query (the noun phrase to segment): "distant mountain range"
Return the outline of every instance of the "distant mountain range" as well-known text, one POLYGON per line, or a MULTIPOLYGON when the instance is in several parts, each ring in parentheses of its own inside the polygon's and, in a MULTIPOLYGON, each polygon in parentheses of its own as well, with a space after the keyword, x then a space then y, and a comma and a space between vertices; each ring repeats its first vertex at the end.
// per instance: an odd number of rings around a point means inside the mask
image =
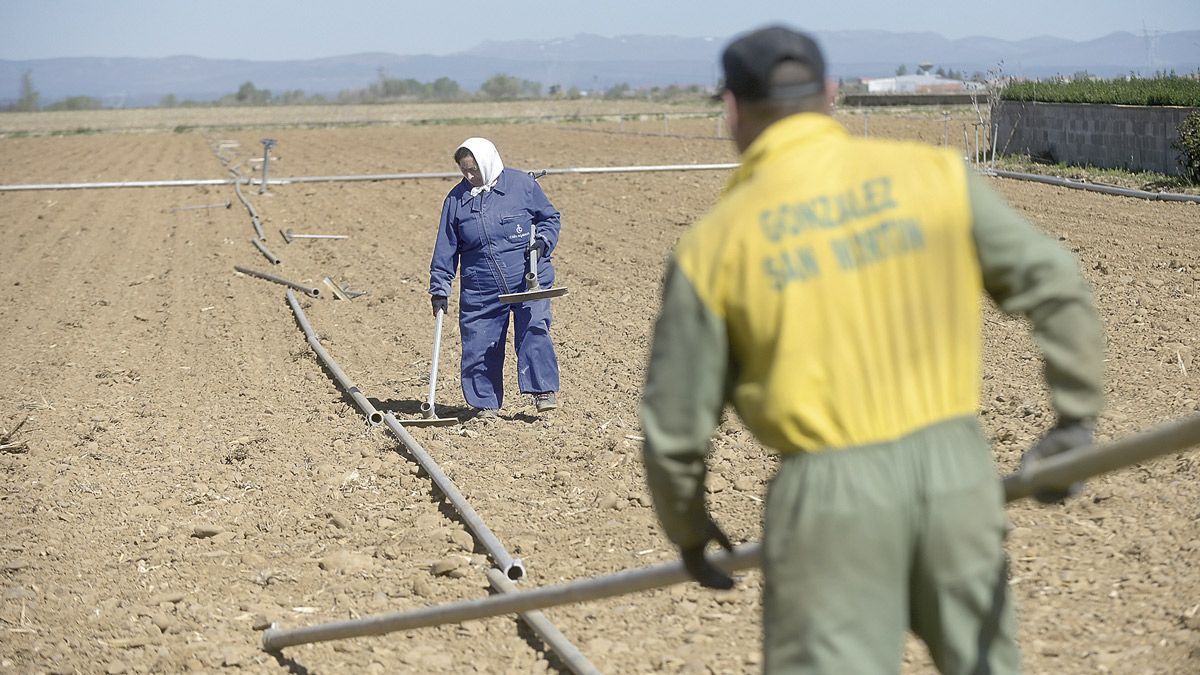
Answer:
MULTIPOLYGON (((442 56, 365 53, 309 60, 263 61, 212 59, 189 56, 158 58, 61 58, 20 61, 0 60, 0 104, 17 100, 22 73, 29 71, 43 104, 78 95, 94 96, 110 106, 155 105, 165 94, 203 102, 234 92, 244 81, 274 92, 293 90, 330 95, 346 89, 361 89, 378 80, 381 69, 388 77, 426 82, 447 76, 471 91, 492 75, 500 73, 565 88, 604 89, 624 81, 633 87, 699 84, 713 86, 719 77, 718 54, 728 38, 692 38, 640 35, 612 37, 582 34, 567 39, 486 42, 465 52, 442 56)), ((873 77, 893 74, 900 63, 913 67, 922 61, 967 73, 997 71, 1016 76, 1041 77, 1085 71, 1104 76, 1172 70, 1182 73, 1200 70, 1200 31, 1165 32, 1149 38, 1122 31, 1084 42, 1044 36, 1015 42, 979 36, 951 40, 934 33, 896 33, 884 31, 834 31, 815 33, 826 51, 833 77, 873 77)))

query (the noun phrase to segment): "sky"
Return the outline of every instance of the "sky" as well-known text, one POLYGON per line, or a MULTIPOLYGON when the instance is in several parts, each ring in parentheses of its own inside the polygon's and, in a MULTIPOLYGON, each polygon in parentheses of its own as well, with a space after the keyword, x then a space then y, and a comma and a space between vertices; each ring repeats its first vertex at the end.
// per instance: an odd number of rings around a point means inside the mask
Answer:
POLYGON ((0 0, 0 59, 23 60, 61 57, 161 57, 177 55, 256 60, 292 60, 371 52, 387 52, 402 55, 456 53, 490 40, 554 39, 588 32, 608 37, 634 34, 724 38, 767 23, 782 22, 808 30, 882 29, 896 32, 931 31, 952 39, 980 35, 1012 40, 1047 35, 1083 41, 1116 32, 1200 30, 1200 0, 830 0, 677 0, 527 0, 514 2, 377 0, 0 0))

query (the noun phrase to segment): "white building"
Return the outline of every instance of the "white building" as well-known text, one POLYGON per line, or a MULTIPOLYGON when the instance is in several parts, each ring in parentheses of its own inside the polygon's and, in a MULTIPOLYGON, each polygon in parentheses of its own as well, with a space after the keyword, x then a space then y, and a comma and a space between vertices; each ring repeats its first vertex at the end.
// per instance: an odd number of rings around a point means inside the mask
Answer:
POLYGON ((918 74, 881 78, 863 79, 867 86, 868 93, 955 93, 985 88, 983 83, 948 79, 926 72, 918 74))

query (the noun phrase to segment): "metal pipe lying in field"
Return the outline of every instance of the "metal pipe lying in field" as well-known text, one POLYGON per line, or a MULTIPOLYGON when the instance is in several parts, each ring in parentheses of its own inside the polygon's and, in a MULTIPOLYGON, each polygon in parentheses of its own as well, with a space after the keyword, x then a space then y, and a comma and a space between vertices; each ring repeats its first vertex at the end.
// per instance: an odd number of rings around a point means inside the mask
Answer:
POLYGON ((444 473, 432 458, 390 412, 384 415, 384 423, 413 456, 421 467, 450 502, 467 526, 507 578, 517 581, 526 576, 522 561, 512 557, 449 478, 444 473))
MULTIPOLYGON (((661 587, 690 580, 680 560, 657 565, 510 594, 297 629, 285 630, 272 627, 264 634, 263 645, 269 651, 300 644, 369 635, 378 635, 395 631, 464 621, 602 599, 661 587)), ((1075 449, 1032 464, 1004 478, 1003 483, 1006 503, 1027 497, 1041 489, 1060 487, 1150 459, 1184 450, 1200 443, 1200 414, 1162 425, 1106 445, 1075 449)), ((727 573, 761 566, 761 544, 751 543, 739 547, 729 553, 719 551, 711 556, 712 563, 727 573)))
MULTIPOLYGON (((599 675, 600 671, 574 646, 542 612, 536 610, 527 612, 519 613, 520 617, 560 659, 569 670, 577 675, 599 675)), ((505 575, 495 568, 489 568, 485 573, 493 588, 502 593, 518 593, 516 586, 505 575)))
POLYGON ((279 229, 279 231, 286 244, 290 244, 295 239, 348 239, 350 235, 322 234, 295 233, 291 228, 279 229))
POLYGON ((94 189, 123 188, 164 187, 184 187, 226 185, 233 183, 235 179, 183 179, 181 180, 163 180, 141 181, 62 183, 0 185, 0 191, 27 191, 50 190, 94 189))
MULTIPOLYGON (((706 164, 660 165, 641 165, 602 167, 572 167, 543 169, 543 173, 552 175, 651 172, 728 170, 737 168, 739 163, 712 163, 706 164)), ((398 180, 449 179, 461 179, 461 172, 427 172, 425 173, 406 173, 382 174, 315 176, 285 177, 272 179, 271 184, 285 185, 292 183, 331 182, 352 182, 398 180)))
MULTIPOLYGON (((351 396, 373 426, 385 421, 388 427, 452 504, 500 569, 488 569, 486 573, 490 583, 501 593, 516 593, 512 581, 522 579, 525 573, 522 563, 511 557, 450 480, 415 439, 411 437, 390 413, 386 417, 378 412, 322 346, 317 335, 308 321, 294 292, 290 288, 286 293, 287 299, 297 321, 318 358, 334 377, 338 385, 351 396)), ((555 652, 571 671, 580 675, 595 675, 600 673, 565 636, 539 611, 521 613, 521 619, 537 633, 545 645, 555 652)), ((276 652, 287 644, 266 648, 276 652)))
MULTIPOLYGON (((372 635, 465 621, 507 614, 525 612, 567 604, 574 604, 654 589, 691 580, 680 560, 603 576, 512 593, 412 610, 294 629, 269 628, 263 635, 263 648, 272 651, 295 645, 372 635)), ((737 547, 732 553, 718 552, 709 556, 710 562, 727 573, 758 567, 761 563, 761 545, 753 543, 737 547)))
POLYGON ((251 242, 273 265, 279 265, 282 261, 274 254, 258 239, 252 239, 251 242))
POLYGON ((235 192, 237 197, 246 208, 251 217, 251 222, 256 234, 259 239, 265 241, 265 235, 262 229, 261 220, 254 207, 244 195, 241 190, 240 183, 240 175, 238 180, 234 182, 235 192))
POLYGON ((1151 200, 1187 202, 1200 203, 1200 195, 1164 192, 1151 192, 1142 190, 1095 184, 1052 176, 1048 176, 997 169, 993 169, 982 172, 986 175, 1043 183, 1057 186, 1090 191, 1113 195, 1151 200))
POLYGON ((290 288, 286 293, 287 300, 299 325, 304 333, 309 344, 319 359, 334 377, 338 384, 352 399, 372 426, 377 426, 383 422, 383 414, 378 411, 369 400, 341 369, 320 343, 319 338, 308 321, 294 292, 290 288))
POLYGON ((275 275, 235 265, 235 270, 244 274, 260 278, 265 280, 284 285, 301 292, 313 298, 320 298, 320 289, 313 287, 308 287, 275 275))
POLYGON ((204 204, 179 207, 170 209, 171 212, 189 211, 196 210, 207 210, 217 208, 222 208, 229 209, 232 204, 232 200, 226 200, 224 203, 204 204))
MULTIPOLYGON (((145 187, 177 187, 233 184, 240 198, 250 211, 260 238, 264 238, 257 214, 241 193, 240 184, 259 184, 258 180, 238 177, 232 179, 124 182, 112 183, 77 183, 0 185, 0 191, 11 191, 145 187)), ((1153 192, 1099 185, 1055 177, 996 169, 985 172, 989 175, 1039 182, 1106 194, 1161 201, 1200 202, 1200 195, 1165 192, 1153 192)), ((270 185, 281 185, 324 182, 366 182, 396 180, 451 179, 461 178, 461 172, 432 172, 428 173, 410 173, 286 177, 269 180, 270 185)), ((592 167, 573 167, 543 170, 548 175, 686 171, 732 170, 738 168, 739 163, 710 163, 705 164, 592 167)), ((968 159, 970 150, 964 125, 964 159, 968 159)))

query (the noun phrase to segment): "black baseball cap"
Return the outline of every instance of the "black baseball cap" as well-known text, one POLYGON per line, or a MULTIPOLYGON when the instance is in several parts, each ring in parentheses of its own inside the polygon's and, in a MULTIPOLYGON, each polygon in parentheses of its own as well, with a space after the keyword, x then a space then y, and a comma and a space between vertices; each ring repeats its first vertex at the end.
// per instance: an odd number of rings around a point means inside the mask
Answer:
POLYGON ((802 98, 824 90, 826 71, 825 60, 817 43, 808 35, 781 25, 775 25, 755 30, 737 37, 722 52, 722 64, 724 72, 724 84, 720 92, 729 91, 741 101, 784 100, 802 98), (814 81, 771 87, 770 82, 771 73, 777 65, 790 59, 810 68, 814 74, 814 81))

